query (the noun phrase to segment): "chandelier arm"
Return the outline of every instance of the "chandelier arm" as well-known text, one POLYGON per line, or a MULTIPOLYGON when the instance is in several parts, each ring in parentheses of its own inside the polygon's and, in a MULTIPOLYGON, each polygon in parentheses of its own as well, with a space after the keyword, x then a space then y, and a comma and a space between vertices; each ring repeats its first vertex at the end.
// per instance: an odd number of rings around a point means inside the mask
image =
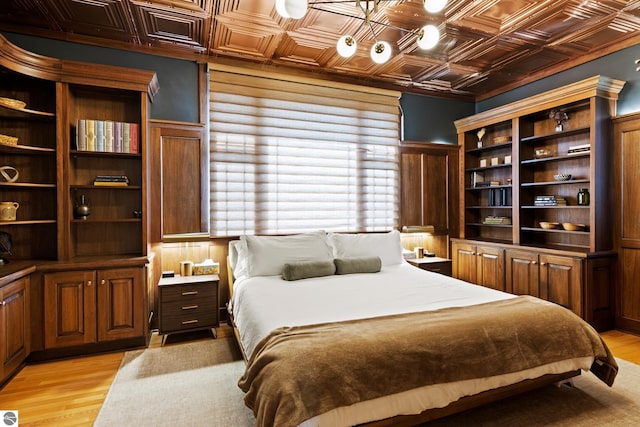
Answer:
MULTIPOLYGON (((308 8, 324 12, 329 13, 346 17, 353 18, 360 20, 366 23, 367 21, 366 17, 354 16, 346 13, 324 9, 315 6, 310 3, 308 8)), ((369 20, 368 23, 369 25, 374 24, 406 32, 416 36, 420 34, 419 30, 411 30, 382 22, 373 20, 369 20)))

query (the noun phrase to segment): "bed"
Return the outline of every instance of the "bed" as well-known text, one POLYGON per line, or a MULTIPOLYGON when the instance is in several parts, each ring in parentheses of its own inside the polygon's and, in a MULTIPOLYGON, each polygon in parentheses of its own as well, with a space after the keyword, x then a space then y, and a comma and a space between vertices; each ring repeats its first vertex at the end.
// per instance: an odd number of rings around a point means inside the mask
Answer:
POLYGON ((229 244, 230 299, 229 314, 248 366, 238 385, 245 393, 245 404, 255 412, 258 426, 412 425, 535 387, 589 371, 611 386, 618 368, 606 345, 591 326, 563 307, 529 296, 517 296, 474 285, 446 276, 416 268, 403 261, 400 233, 343 234, 319 232, 284 236, 244 236, 229 244))

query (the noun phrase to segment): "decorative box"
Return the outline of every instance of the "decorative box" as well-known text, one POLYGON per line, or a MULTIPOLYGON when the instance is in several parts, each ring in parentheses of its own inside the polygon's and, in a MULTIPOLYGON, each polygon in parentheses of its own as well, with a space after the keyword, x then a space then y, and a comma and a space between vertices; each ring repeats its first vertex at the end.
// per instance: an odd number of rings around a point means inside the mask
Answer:
POLYGON ((506 155, 504 158, 504 163, 507 164, 511 164, 512 160, 512 156, 510 155, 506 155))
POLYGON ((480 159, 480 167, 487 167, 487 159, 480 159))
POLYGON ((503 160, 497 157, 493 157, 492 159, 491 157, 491 165, 493 166, 497 165, 502 164, 503 160))
POLYGON ((193 269, 193 275, 202 275, 215 274, 219 274, 220 265, 218 262, 214 262, 210 259, 207 259, 201 263, 194 264, 193 269))

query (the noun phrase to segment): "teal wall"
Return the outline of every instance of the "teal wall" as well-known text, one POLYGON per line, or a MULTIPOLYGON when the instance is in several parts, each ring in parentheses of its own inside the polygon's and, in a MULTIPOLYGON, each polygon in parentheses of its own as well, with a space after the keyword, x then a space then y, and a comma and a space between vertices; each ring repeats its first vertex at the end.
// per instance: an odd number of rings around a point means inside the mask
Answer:
POLYGON ((477 103, 475 112, 481 112, 543 92, 573 83, 597 75, 601 75, 626 82, 619 96, 617 107, 617 114, 621 115, 640 111, 640 73, 635 71, 636 67, 635 60, 640 58, 640 45, 636 45, 586 63, 537 81, 477 103))
POLYGON ((404 133, 403 137, 405 141, 412 141, 431 142, 451 144, 457 144, 457 133, 453 122, 458 119, 469 116, 475 113, 475 106, 473 102, 409 94, 403 94, 401 98, 401 106, 403 114, 403 127, 404 133))
POLYGON ((160 88, 151 106, 150 117, 154 119, 170 120, 188 122, 199 122, 198 93, 198 65, 194 62, 181 60, 158 56, 55 40, 9 33, 2 33, 6 38, 15 45, 31 52, 46 56, 62 59, 89 62, 99 64, 151 70, 156 72, 160 88))

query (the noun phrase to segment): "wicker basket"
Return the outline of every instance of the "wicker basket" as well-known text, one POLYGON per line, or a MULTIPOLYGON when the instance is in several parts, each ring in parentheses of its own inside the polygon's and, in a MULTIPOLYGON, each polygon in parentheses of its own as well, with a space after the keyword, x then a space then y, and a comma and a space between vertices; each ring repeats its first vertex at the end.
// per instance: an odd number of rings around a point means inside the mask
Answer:
POLYGON ((17 145, 18 139, 18 137, 14 137, 2 134, 0 134, 0 144, 9 145, 17 145))

